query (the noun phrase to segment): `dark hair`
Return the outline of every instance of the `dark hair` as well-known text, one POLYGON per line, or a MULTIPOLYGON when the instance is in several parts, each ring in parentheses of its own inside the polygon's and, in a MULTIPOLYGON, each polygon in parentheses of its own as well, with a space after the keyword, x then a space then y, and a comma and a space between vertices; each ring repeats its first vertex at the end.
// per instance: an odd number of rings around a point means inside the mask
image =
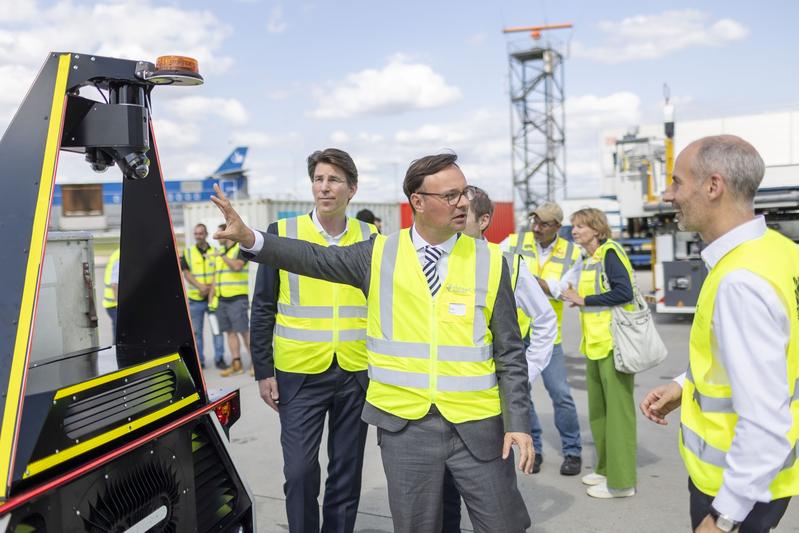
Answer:
POLYGON ((443 154, 429 155, 413 161, 410 165, 405 176, 403 186, 403 190, 410 203, 410 196, 421 188, 426 177, 439 172, 452 165, 457 166, 457 154, 453 153, 447 153, 443 154))
POLYGON ((358 172, 354 162, 350 155, 346 152, 335 148, 328 148, 323 150, 313 152, 307 159, 308 173, 309 177, 313 182, 316 166, 320 163, 324 163, 332 165, 342 170, 346 177, 348 185, 353 187, 357 186, 358 178, 358 172))
POLYGON ((494 210, 494 204, 484 190, 475 186, 470 187, 474 192, 474 196, 470 204, 470 206, 477 219, 487 214, 492 218, 494 210))
POLYGON ((218 225, 218 229, 223 230, 227 229, 226 228, 226 223, 223 223, 218 225))
POLYGON ((201 227, 207 234, 208 232, 206 225, 203 223, 199 223, 195 225, 194 229, 201 227))
POLYGON ((355 219, 371 224, 374 224, 376 218, 374 214, 371 210, 367 209, 363 209, 357 212, 355 219))

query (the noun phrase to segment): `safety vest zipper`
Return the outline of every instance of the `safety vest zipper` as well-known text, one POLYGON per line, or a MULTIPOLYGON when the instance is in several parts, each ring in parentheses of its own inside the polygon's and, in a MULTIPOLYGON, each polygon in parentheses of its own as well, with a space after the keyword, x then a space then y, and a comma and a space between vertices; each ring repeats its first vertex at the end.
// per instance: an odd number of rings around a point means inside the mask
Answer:
POLYGON ((431 401, 434 405, 436 401, 437 381, 436 365, 438 356, 437 327, 436 313, 437 305, 437 293, 432 299, 430 319, 431 327, 430 356, 430 365, 429 369, 430 385, 430 393, 431 401))

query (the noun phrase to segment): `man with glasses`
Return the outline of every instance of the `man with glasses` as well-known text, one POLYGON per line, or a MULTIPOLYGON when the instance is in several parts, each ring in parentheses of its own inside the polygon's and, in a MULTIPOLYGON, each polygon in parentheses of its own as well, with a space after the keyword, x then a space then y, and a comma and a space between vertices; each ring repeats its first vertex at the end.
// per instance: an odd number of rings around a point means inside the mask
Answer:
POLYGON ((215 237, 232 239, 252 254, 253 260, 297 273, 358 287, 367 298, 367 325, 366 340, 370 382, 361 418, 377 427, 395 532, 401 533, 441 530, 444 471, 450 471, 466 504, 475 531, 521 533, 530 526, 530 517, 517 487, 511 448, 518 445, 520 471, 532 472, 532 441, 528 432, 530 403, 527 385, 527 368, 509 272, 499 248, 463 235, 471 192, 453 154, 438 154, 413 161, 405 176, 404 189, 414 213, 414 226, 388 236, 380 235, 348 247, 326 247, 256 232, 246 226, 217 187, 213 201, 224 214, 228 227, 215 237))
MULTIPOLYGON (((540 286, 548 296, 557 316, 558 332, 550 362, 542 373, 543 383, 553 403, 555 425, 560 435, 563 459, 560 469, 561 475, 572 476, 581 472, 581 440, 578 416, 567 379, 565 357, 561 343, 563 310, 562 291, 571 285, 576 287, 582 263, 580 248, 559 235, 564 212, 556 202, 544 202, 531 213, 531 231, 510 235, 507 241, 507 250, 523 256, 530 273, 538 278, 540 286)), ((542 460, 542 428, 534 407, 531 411, 532 434, 536 455, 533 473, 540 471, 542 460)))

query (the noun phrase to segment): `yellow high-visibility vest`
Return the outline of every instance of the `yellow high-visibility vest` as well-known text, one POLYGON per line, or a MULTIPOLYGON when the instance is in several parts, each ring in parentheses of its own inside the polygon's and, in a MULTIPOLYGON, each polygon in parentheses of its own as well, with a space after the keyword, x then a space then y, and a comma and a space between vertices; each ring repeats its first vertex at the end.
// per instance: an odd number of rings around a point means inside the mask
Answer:
MULTIPOLYGON (((516 286, 518 282, 520 263, 524 262, 523 256, 510 252, 506 252, 502 254, 508 266, 511 276, 511 285, 515 295, 516 286)), ((519 326, 522 339, 525 339, 529 333, 531 325, 531 320, 520 307, 517 307, 517 319, 519 326)))
POLYGON ((117 301, 112 288, 112 276, 115 266, 119 263, 120 251, 118 247, 110 256, 106 265, 104 273, 104 284, 103 307, 108 309, 117 307, 117 301))
MULTIPOLYGON (((580 258, 581 248, 570 241, 559 236, 557 238, 549 258, 543 263, 540 262, 533 232, 524 232, 520 242, 518 234, 509 234, 509 251, 523 256, 527 267, 531 274, 546 280, 559 281, 563 276, 574 264, 580 258)), ((555 344, 561 343, 563 308, 563 301, 551 297, 549 300, 557 317, 557 324, 558 330, 555 344)))
MULTIPOLYGON (((249 263, 245 262, 241 270, 235 271, 221 258, 217 258, 216 279, 215 285, 217 296, 225 298, 243 295, 247 295, 249 287, 249 263)), ((240 248, 238 242, 224 253, 226 257, 233 260, 238 259, 240 248)))
MULTIPOLYGON (((274 332, 274 355, 275 367, 281 371, 308 374, 317 374, 329 369, 335 353, 340 368, 349 371, 361 371, 367 369, 367 360, 365 344, 366 332, 366 299, 362 291, 352 286, 324 281, 280 270, 276 322, 274 332)), ((325 246, 329 246, 308 214, 278 221, 278 232, 280 236, 303 240, 325 246)), ((345 246, 369 239, 370 235, 378 232, 373 225, 347 217, 347 230, 338 245, 345 246)))
POLYGON ((387 236, 378 235, 373 248, 368 306, 367 344, 370 382, 366 400, 375 407, 408 420, 421 419, 434 403, 443 417, 454 424, 500 415, 501 410, 492 347, 492 335, 489 326, 499 285, 503 258, 499 248, 463 235, 459 237, 448 259, 447 275, 436 295, 432 296, 411 238, 409 229, 387 236))
MULTIPOLYGON (((216 269, 216 259, 211 253, 211 248, 209 247, 204 255, 195 244, 185 250, 184 257, 189 267, 191 273, 198 282, 208 285, 213 282, 216 269)), ((186 283, 186 290, 189 300, 202 301, 206 300, 206 297, 201 296, 200 291, 190 283, 186 283)))
POLYGON ((725 255, 709 273, 702 286, 690 335, 689 368, 683 387, 681 409, 680 451, 690 477, 696 486, 705 494, 716 495, 722 484, 724 471, 727 467, 726 456, 734 437, 738 416, 733 409, 731 388, 722 365, 714 353, 714 336, 712 322, 717 291, 721 280, 732 271, 746 269, 768 282, 776 292, 789 319, 790 327, 790 339, 785 351, 790 407, 794 423, 785 437, 794 445, 782 468, 769 486, 772 499, 799 495, 799 464, 796 445, 799 434, 799 320, 797 313, 799 286, 799 248, 791 241, 773 230, 767 230, 764 236, 741 244, 725 255))
MULTIPOLYGON (((608 356, 613 346, 613 341, 611 333, 611 325, 612 315, 609 307, 589 306, 581 306, 580 311, 580 320, 582 331, 582 337, 580 351, 590 359, 595 360, 602 359, 608 356)), ((591 257, 585 258, 580 275, 578 286, 578 294, 583 297, 603 293, 610 290, 604 270, 604 262, 605 256, 610 249, 614 250, 630 276, 630 284, 634 287, 632 266, 623 248, 613 240, 609 239, 599 246, 591 257)), ((624 306, 626 310, 633 310, 635 305, 631 303, 624 306)))

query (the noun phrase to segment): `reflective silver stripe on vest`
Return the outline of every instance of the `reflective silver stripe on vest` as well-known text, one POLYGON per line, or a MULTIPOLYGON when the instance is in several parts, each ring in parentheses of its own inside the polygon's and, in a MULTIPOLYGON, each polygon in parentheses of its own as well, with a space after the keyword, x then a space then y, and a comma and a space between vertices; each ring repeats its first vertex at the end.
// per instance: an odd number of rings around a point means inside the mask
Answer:
MULTIPOLYGON (((693 398, 699 406, 700 410, 704 413, 735 413, 733 406, 732 398, 721 398, 708 396, 699 392, 692 374, 690 364, 686 373, 686 377, 694 386, 693 398)), ((799 378, 795 383, 795 389, 790 401, 791 403, 795 401, 799 400, 799 378)))
POLYGON ((333 308, 328 306, 305 306, 291 305, 278 302, 277 307, 278 313, 285 316, 297 318, 317 318, 322 319, 329 318, 333 318, 333 308))
POLYGON ((511 284, 514 294, 516 289, 519 274, 519 269, 517 269, 517 264, 520 268, 521 265, 518 265, 517 261, 521 261, 521 256, 515 254, 511 252, 504 252, 503 257, 508 267, 511 278, 511 284), (517 274, 514 277, 514 271, 517 274))
POLYGON ((437 390, 444 392, 463 392, 482 391, 494 387, 497 383, 496 373, 480 376, 445 376, 439 375, 437 379, 437 390))
POLYGON ((398 341, 392 341, 380 339, 369 336, 366 340, 366 346, 368 350, 379 354, 400 357, 405 357, 426 359, 429 358, 429 344, 425 343, 421 343, 398 341))
POLYGON ((216 285, 218 286, 234 286, 232 285, 248 286, 248 281, 247 281, 241 280, 243 281, 239 281, 217 282, 216 285))
POLYGON ((580 306, 580 313, 587 314, 596 314, 608 311, 610 311, 612 307, 580 306))
MULTIPOLYGON (((721 468, 727 468, 726 457, 727 453, 711 445, 704 440, 695 432, 682 423, 681 425, 682 440, 684 446, 703 462, 708 463, 721 468)), ((788 454, 780 470, 785 470, 794 466, 797 458, 797 449, 795 444, 788 454)))
POLYGON ((536 257, 535 242, 533 238, 533 250, 525 250, 523 247, 525 236, 528 232, 524 232, 517 235, 517 243, 514 249, 514 254, 519 255, 531 257, 536 257))
MULTIPOLYGON (((563 273, 569 270, 574 262, 572 259, 572 257, 575 244, 571 241, 566 241, 568 242, 565 256, 564 258, 556 258, 554 257, 550 259, 552 262, 557 263, 563 264, 563 273)), ((553 252, 554 255, 554 249, 553 252)))
POLYGON ((371 380, 385 384, 404 387, 411 387, 423 389, 429 388, 429 376, 426 374, 391 370, 375 366, 369 365, 368 370, 368 375, 371 380))
POLYGON ((792 397, 791 402, 799 400, 799 377, 795 382, 794 389, 794 393, 792 397))
POLYGON ((366 306, 339 306, 339 318, 367 318, 368 309, 366 306))
POLYGON ((360 329, 347 329, 339 330, 339 341, 343 342, 356 341, 362 341, 366 339, 366 328, 360 329))
POLYGON ((601 294, 601 277, 603 273, 603 263, 604 262, 600 261, 592 264, 584 263, 582 270, 585 271, 596 271, 594 283, 595 294, 601 294))
POLYGON ((696 456, 704 462, 723 468, 727 468, 726 459, 726 452, 723 451, 709 444, 705 441, 696 433, 685 425, 681 423, 681 429, 683 445, 696 456))
POLYGON ((475 241, 476 262, 475 287, 475 297, 473 341, 476 346, 481 346, 485 344, 485 339, 487 335, 487 326, 485 314, 481 310, 487 306, 488 287, 490 264, 490 250, 484 240, 475 241))
POLYGON ((332 331, 300 329, 286 326, 279 324, 275 324, 275 335, 279 336, 286 339, 308 342, 332 342, 333 338, 333 334, 332 331))
MULTIPOLYGON (((291 305, 300 305, 299 290, 300 284, 299 275, 294 273, 288 272, 287 274, 289 283, 290 301, 291 305)), ((298 239, 298 222, 296 217, 293 217, 286 220, 286 237, 294 239, 298 239)))
POLYGON ((361 239, 364 240, 368 240, 369 237, 371 233, 371 231, 368 224, 365 222, 359 220, 358 222, 359 222, 361 233, 361 239))
POLYGON ((380 316, 381 331, 383 339, 391 339, 393 335, 393 283, 397 257, 400 241, 400 236, 405 234, 402 232, 397 232, 388 237, 385 242, 384 249, 381 260, 380 271, 381 273, 379 282, 380 316))
POLYGON ((438 360, 442 361, 459 362, 483 362, 491 359, 493 355, 493 349, 492 345, 487 345, 483 346, 472 347, 452 346, 438 346, 438 360))

